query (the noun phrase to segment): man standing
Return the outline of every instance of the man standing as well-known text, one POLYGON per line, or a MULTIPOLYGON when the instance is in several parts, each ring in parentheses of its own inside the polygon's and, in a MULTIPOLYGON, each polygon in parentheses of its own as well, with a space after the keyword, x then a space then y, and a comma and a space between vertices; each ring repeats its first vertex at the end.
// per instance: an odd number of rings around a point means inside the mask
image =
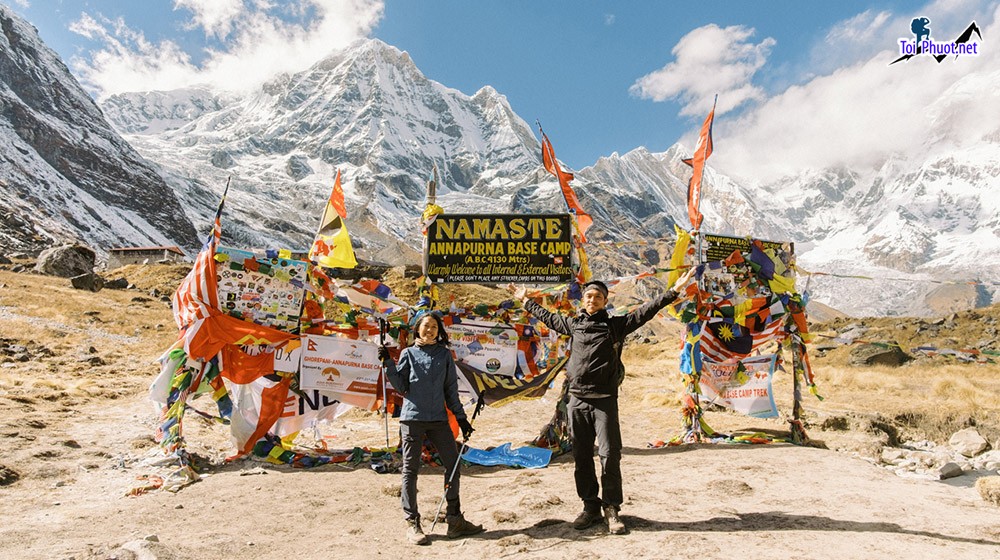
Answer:
POLYGON ((608 300, 608 288, 603 282, 595 281, 584 284, 581 309, 577 316, 569 317, 551 312, 526 297, 526 290, 510 284, 507 289, 523 303, 525 309, 553 330, 571 337, 569 361, 566 370, 570 395, 567 407, 575 466, 575 481, 578 494, 584 503, 584 509, 572 524, 576 530, 586 529, 601 519, 603 514, 611 534, 624 534, 626 528, 619 515, 623 497, 620 463, 622 446, 618 408, 618 387, 624 376, 621 353, 625 337, 653 318, 659 310, 677 299, 679 291, 691 278, 695 269, 691 269, 678 279, 674 287, 632 312, 622 316, 610 316, 605 308, 608 300), (596 477, 593 454, 596 438, 602 470, 600 486, 596 477))

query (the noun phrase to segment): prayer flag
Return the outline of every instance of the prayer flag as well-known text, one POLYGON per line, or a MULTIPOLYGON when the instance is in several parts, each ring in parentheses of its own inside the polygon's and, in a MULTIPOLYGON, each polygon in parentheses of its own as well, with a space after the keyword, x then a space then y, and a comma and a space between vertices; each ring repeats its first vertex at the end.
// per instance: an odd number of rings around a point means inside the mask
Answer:
POLYGON ((715 362, 723 362, 736 360, 748 357, 751 353, 767 343, 775 340, 783 334, 784 320, 778 319, 768 324, 761 332, 753 333, 742 327, 722 321, 711 323, 703 330, 700 341, 700 349, 703 356, 715 362))
POLYGON ((585 233, 593 223, 592 217, 585 212, 580 204, 576 194, 569 183, 574 178, 574 174, 563 171, 560 167, 551 144, 544 132, 542 132, 543 141, 542 146, 543 164, 546 170, 557 178, 564 198, 570 210, 576 217, 581 242, 586 242, 585 233))
POLYGON ((698 230, 704 217, 700 212, 700 205, 702 181, 707 158, 713 153, 712 129, 714 117, 715 103, 713 103, 713 108, 703 123, 692 158, 681 160, 686 164, 692 167, 693 173, 688 185, 688 215, 694 230, 698 230))
MULTIPOLYGON (((179 285, 172 297, 172 310, 178 328, 182 330, 188 327, 198 330, 195 323, 219 311, 217 279, 215 255, 217 247, 221 239, 221 216, 229 186, 228 182, 216 213, 212 231, 198 255, 191 270, 179 285)), ((192 338, 195 333, 191 332, 187 335, 192 338)))
POLYGON ((346 214, 343 191, 341 185, 339 169, 333 190, 323 214, 320 227, 309 253, 309 258, 320 266, 330 268, 353 268, 357 266, 357 262, 344 218, 346 214))

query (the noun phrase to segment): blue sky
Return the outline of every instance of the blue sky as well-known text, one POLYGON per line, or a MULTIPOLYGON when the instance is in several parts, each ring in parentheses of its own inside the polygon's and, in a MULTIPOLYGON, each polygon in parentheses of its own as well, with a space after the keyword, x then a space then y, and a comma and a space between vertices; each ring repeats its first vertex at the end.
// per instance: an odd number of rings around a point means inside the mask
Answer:
POLYGON ((506 96, 515 111, 531 124, 540 119, 562 160, 575 170, 594 163, 599 157, 644 146, 656 153, 683 139, 689 146, 716 93, 720 93, 713 164, 741 177, 777 177, 801 167, 820 167, 844 163, 877 166, 890 148, 912 154, 922 147, 912 136, 928 123, 907 123, 911 114, 928 111, 949 88, 971 75, 983 75, 975 84, 976 95, 990 96, 990 73, 998 69, 994 55, 936 65, 889 66, 897 38, 909 36, 909 20, 918 16, 931 17, 932 37, 940 39, 958 34, 973 18, 979 22, 989 47, 998 2, 964 0, 917 3, 897 1, 854 2, 746 1, 684 3, 587 1, 243 0, 12 0, 12 7, 29 20, 96 97, 127 90, 166 89, 200 81, 248 88, 277 71, 297 70, 361 37, 375 37, 410 53, 417 66, 431 79, 470 95, 487 84, 506 96))

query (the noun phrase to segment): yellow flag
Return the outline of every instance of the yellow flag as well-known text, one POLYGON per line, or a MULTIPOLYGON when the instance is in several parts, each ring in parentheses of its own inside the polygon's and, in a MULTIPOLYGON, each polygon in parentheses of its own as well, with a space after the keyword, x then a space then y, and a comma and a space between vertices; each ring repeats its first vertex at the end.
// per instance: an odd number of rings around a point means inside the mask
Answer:
POLYGON ((336 216, 329 226, 318 233, 309 253, 309 258, 314 261, 320 266, 330 268, 353 268, 357 266, 357 262, 346 225, 340 217, 336 216))

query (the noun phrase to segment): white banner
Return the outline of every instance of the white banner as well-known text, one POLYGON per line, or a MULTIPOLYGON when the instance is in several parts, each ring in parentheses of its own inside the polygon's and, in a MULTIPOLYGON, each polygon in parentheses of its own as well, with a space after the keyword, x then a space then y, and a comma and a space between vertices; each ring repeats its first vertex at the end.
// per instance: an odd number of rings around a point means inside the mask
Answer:
POLYGON ((378 383, 380 368, 378 357, 378 346, 371 343, 344 338, 313 335, 306 335, 302 337, 303 343, 300 372, 300 388, 304 390, 318 390, 344 403, 370 410, 375 403, 377 393, 381 393, 378 383))
POLYGON ((456 360, 464 363, 477 370, 497 375, 514 376, 517 368, 518 356, 518 335, 515 329, 493 323, 465 321, 448 326, 447 331, 451 341, 456 360))
POLYGON ((717 363, 705 360, 700 381, 701 391, 706 400, 752 417, 761 418, 770 418, 778 416, 771 383, 776 359, 776 353, 747 358, 737 363, 717 363))

